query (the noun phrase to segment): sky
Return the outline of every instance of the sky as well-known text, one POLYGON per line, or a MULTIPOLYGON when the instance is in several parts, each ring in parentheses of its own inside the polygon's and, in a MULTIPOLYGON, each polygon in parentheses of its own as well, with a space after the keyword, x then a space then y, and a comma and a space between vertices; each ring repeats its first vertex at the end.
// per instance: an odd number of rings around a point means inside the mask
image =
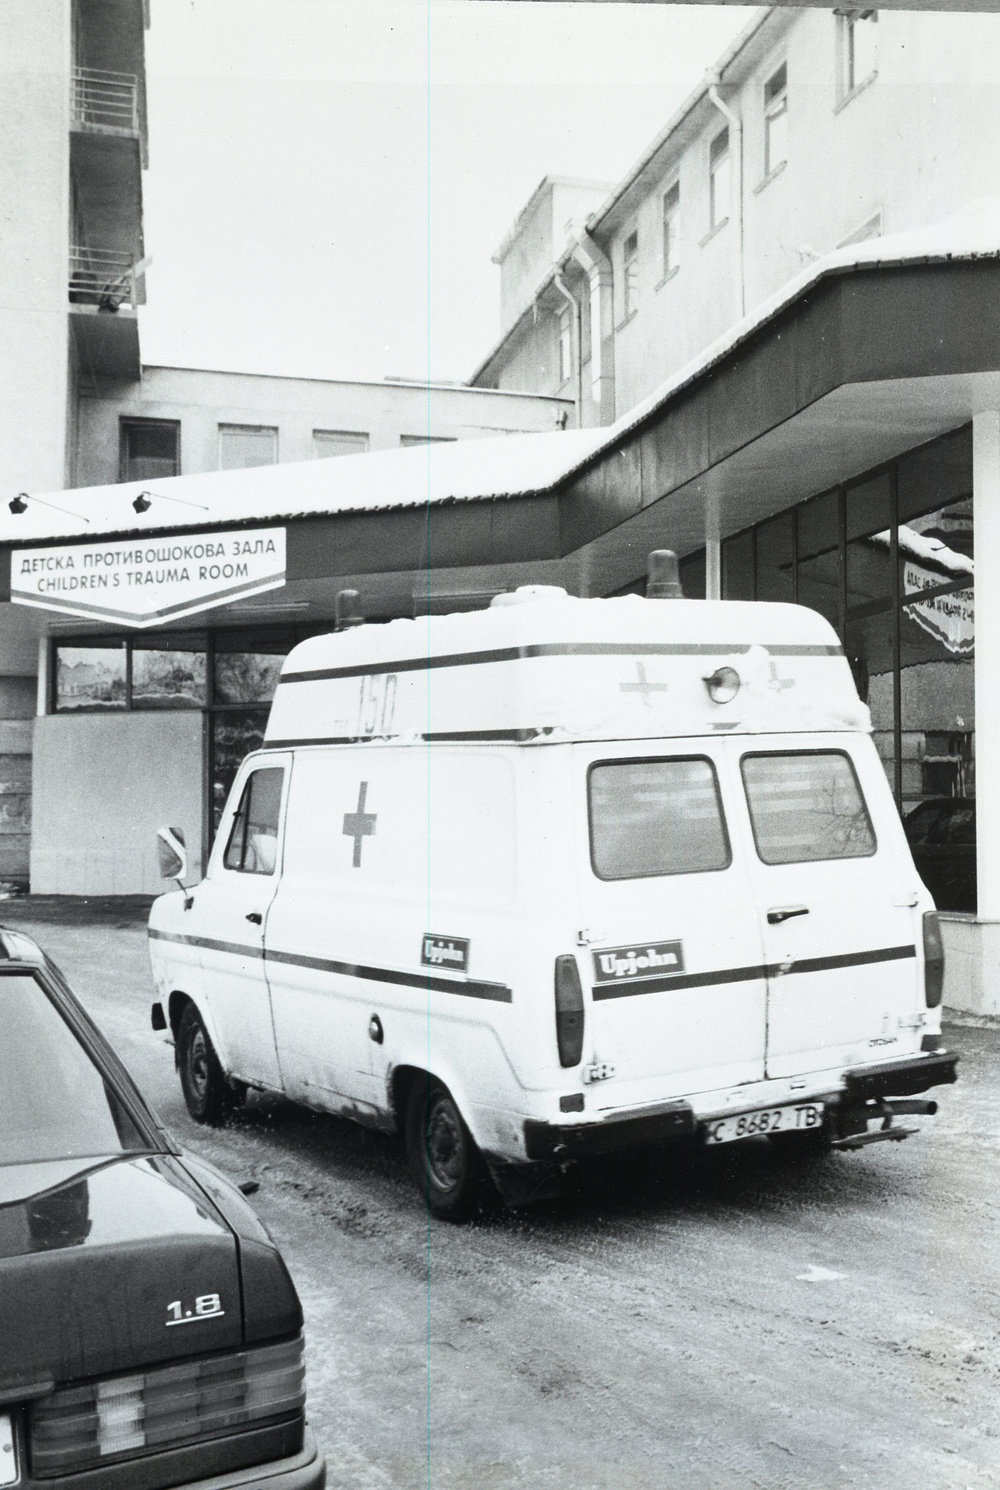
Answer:
POLYGON ((500 334, 499 271, 490 258, 522 205, 546 173, 618 181, 754 12, 734 5, 529 3, 525 0, 154 0, 146 51, 151 163, 143 181, 148 304, 140 315, 144 363, 316 377, 467 379, 500 334))

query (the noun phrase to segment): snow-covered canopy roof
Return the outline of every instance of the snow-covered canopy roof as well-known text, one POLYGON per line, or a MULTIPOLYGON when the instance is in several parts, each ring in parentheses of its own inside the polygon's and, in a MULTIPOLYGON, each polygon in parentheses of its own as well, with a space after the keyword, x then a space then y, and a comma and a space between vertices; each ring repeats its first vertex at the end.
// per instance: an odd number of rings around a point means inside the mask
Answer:
POLYGON ((0 541, 17 543, 187 529, 323 515, 357 513, 533 495, 548 492, 618 442, 824 278, 857 270, 1000 258, 1000 197, 972 204, 940 223, 841 248, 815 261, 684 366, 613 425, 597 429, 503 436, 436 444, 402 450, 72 490, 50 494, 31 494, 27 510, 16 516, 0 505, 0 541), (153 496, 148 511, 135 514, 132 499, 146 490, 153 496))

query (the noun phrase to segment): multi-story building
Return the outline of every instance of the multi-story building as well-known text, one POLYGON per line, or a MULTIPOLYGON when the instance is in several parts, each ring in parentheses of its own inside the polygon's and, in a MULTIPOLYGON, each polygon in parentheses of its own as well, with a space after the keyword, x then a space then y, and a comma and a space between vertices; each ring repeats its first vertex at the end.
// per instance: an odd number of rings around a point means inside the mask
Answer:
POLYGON ((993 93, 1000 60, 1000 15, 779 8, 759 13, 584 225, 574 224, 531 287, 507 270, 518 254, 519 217, 500 252, 503 333, 471 378, 479 386, 559 392, 575 400, 575 425, 611 427, 599 461, 563 487, 570 548, 587 553, 603 591, 643 589, 640 532, 679 549, 689 594, 802 602, 823 611, 838 629, 873 718, 875 740, 921 866, 946 912, 956 1000, 983 996, 1000 896, 993 874, 1000 745, 989 724, 990 658, 974 655, 976 625, 992 638, 992 583, 986 572, 973 589, 975 545, 989 553, 998 497, 993 474, 997 392, 980 319, 965 300, 978 261, 999 249, 996 171, 1000 126, 993 93), (941 301, 948 260, 970 264, 951 307, 941 301), (845 286, 837 311, 825 314, 834 281, 845 286), (920 257, 940 268, 917 285, 920 257), (900 299, 906 264, 913 293, 900 299), (551 353, 568 330, 563 358, 551 353))
MULTIPOLYGON (((0 498, 92 487, 134 478, 152 482, 175 475, 288 462, 512 432, 550 431, 565 424, 572 406, 566 399, 395 379, 378 382, 284 378, 142 365, 137 308, 145 296, 142 174, 148 158, 144 58, 149 0, 0 0, 0 498)), ((38 638, 23 614, 7 606, 0 627, 0 880, 26 881, 29 869, 33 726, 38 690, 38 638)))
POLYGON ((464 385, 397 378, 378 381, 323 380, 144 365, 139 380, 98 387, 94 396, 80 398, 73 486, 86 488, 135 479, 154 479, 206 471, 243 468, 397 449, 420 444, 514 433, 547 432, 565 425, 573 405, 557 396, 471 389, 464 385))
POLYGON ((533 256, 531 277, 521 271, 543 182, 500 246, 502 335, 469 380, 478 386, 559 393, 578 402, 575 423, 610 425, 820 257, 841 246, 937 222, 963 205, 995 192, 1000 123, 993 96, 1000 59, 1000 18, 993 14, 775 8, 759 13, 622 179, 582 223, 570 222, 547 264, 533 256))
MULTIPOLYGON (((0 11, 0 487, 4 491, 59 489, 65 485, 73 464, 80 391, 96 380, 137 379, 140 371, 136 306, 143 296, 142 171, 146 156, 144 30, 149 18, 142 0, 1 0, 0 11)), ((0 645, 0 877, 22 875, 27 862, 35 657, 11 636, 0 645)))
MULTIPOLYGON (((230 458, 308 456, 313 441, 373 431, 354 414, 328 415, 311 396, 292 409, 284 380, 217 384, 186 426, 185 399, 204 375, 157 369, 142 391, 87 409, 94 486, 62 494, 59 480, 0 511, 0 671, 36 675, 34 888, 88 893, 154 888, 156 822, 183 823, 196 854, 211 841, 215 807, 240 754, 259 737, 281 656, 297 637, 330 624, 340 587, 360 589, 368 616, 384 618, 477 604, 520 582, 557 583, 582 596, 640 590, 648 550, 676 548, 688 594, 804 602, 831 619, 869 709, 887 777, 944 912, 949 1003, 1000 1014, 1000 713, 1000 291, 1000 200, 987 201, 998 130, 992 103, 1000 18, 991 15, 773 11, 758 20, 621 186, 558 242, 594 186, 543 184, 499 256, 513 326, 480 375, 526 411, 533 393, 550 421, 575 403, 587 428, 232 471, 230 458), (147 437, 180 424, 180 445, 147 437)), ((791 932, 761 928, 766 962, 795 962, 791 932)), ((777 648, 766 686, 788 687, 777 648)), ((407 420, 385 439, 435 434, 407 420)))

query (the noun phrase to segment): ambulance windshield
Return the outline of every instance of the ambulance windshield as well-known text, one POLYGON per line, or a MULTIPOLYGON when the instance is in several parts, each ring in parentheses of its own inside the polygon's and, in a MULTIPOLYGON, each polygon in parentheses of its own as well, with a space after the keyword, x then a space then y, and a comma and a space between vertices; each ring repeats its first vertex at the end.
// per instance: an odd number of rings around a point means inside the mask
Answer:
POLYGON ((592 766, 589 779, 591 854, 595 874, 606 880, 703 872, 727 868, 731 856, 714 766, 704 758, 622 760, 592 766))

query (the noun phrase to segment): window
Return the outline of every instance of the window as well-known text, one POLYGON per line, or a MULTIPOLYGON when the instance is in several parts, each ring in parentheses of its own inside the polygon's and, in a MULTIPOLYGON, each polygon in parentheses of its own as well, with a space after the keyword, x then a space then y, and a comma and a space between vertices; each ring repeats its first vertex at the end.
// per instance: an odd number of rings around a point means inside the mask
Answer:
POLYGON ((757 852, 763 862, 771 865, 872 856, 876 851, 875 836, 852 763, 842 751, 745 755, 741 767, 757 852))
POLYGON ((125 643, 102 646, 57 646, 55 650, 55 707, 57 712, 83 711, 98 712, 117 711, 126 709, 127 653, 125 643))
POLYGON ((40 983, 29 975, 11 974, 0 976, 0 1068, 4 1072, 0 1088, 0 1164, 22 1164, 81 1157, 98 1158, 141 1148, 144 1141, 85 1049, 40 983))
POLYGON ((147 482, 178 475, 180 471, 179 447, 180 441, 180 423, 173 421, 158 421, 143 419, 121 419, 120 424, 119 477, 122 482, 147 482))
POLYGON ((313 430, 313 458, 328 458, 367 452, 369 447, 368 433, 325 430, 313 430))
POLYGON ((172 639, 157 637, 148 639, 135 639, 131 645, 131 704, 134 709, 160 709, 203 708, 207 700, 206 667, 206 648, 203 640, 187 638, 172 639))
POLYGON ((636 311, 638 304, 639 282, 638 231, 633 231, 625 240, 623 250, 623 316, 627 318, 636 311))
POLYGON ((787 121, 788 107, 787 84, 787 66, 783 63, 765 84, 764 95, 764 174, 768 176, 787 160, 787 121))
POLYGON ((566 383, 572 376, 572 331, 570 311, 567 306, 559 313, 558 334, 559 368, 559 385, 566 383))
POLYGON ((271 427, 219 424, 219 469, 241 469, 277 463, 278 457, 278 429, 271 427))
POLYGON ((730 203, 730 165, 729 130, 727 126, 715 136, 710 145, 709 160, 709 229, 714 229, 727 220, 730 203))
POLYGON ((839 14, 840 96, 843 100, 873 77, 877 69, 877 10, 849 10, 839 14))
POLYGON ((275 870, 280 807, 284 772, 281 768, 267 767, 253 772, 245 784, 224 856, 224 868, 246 873, 273 874, 275 870))
POLYGON ((594 871, 600 879, 610 880, 711 871, 727 868, 731 858, 714 767, 705 758, 678 758, 665 760, 647 759, 604 763, 591 767, 589 778, 591 857, 594 871))
POLYGON ((400 434, 400 448, 409 448, 438 443, 451 443, 455 441, 456 437, 433 436, 424 434, 416 435, 400 434))
POLYGON ((666 278, 678 268, 680 263, 680 189, 679 182, 675 182, 664 195, 662 219, 663 266, 662 277, 666 278))

